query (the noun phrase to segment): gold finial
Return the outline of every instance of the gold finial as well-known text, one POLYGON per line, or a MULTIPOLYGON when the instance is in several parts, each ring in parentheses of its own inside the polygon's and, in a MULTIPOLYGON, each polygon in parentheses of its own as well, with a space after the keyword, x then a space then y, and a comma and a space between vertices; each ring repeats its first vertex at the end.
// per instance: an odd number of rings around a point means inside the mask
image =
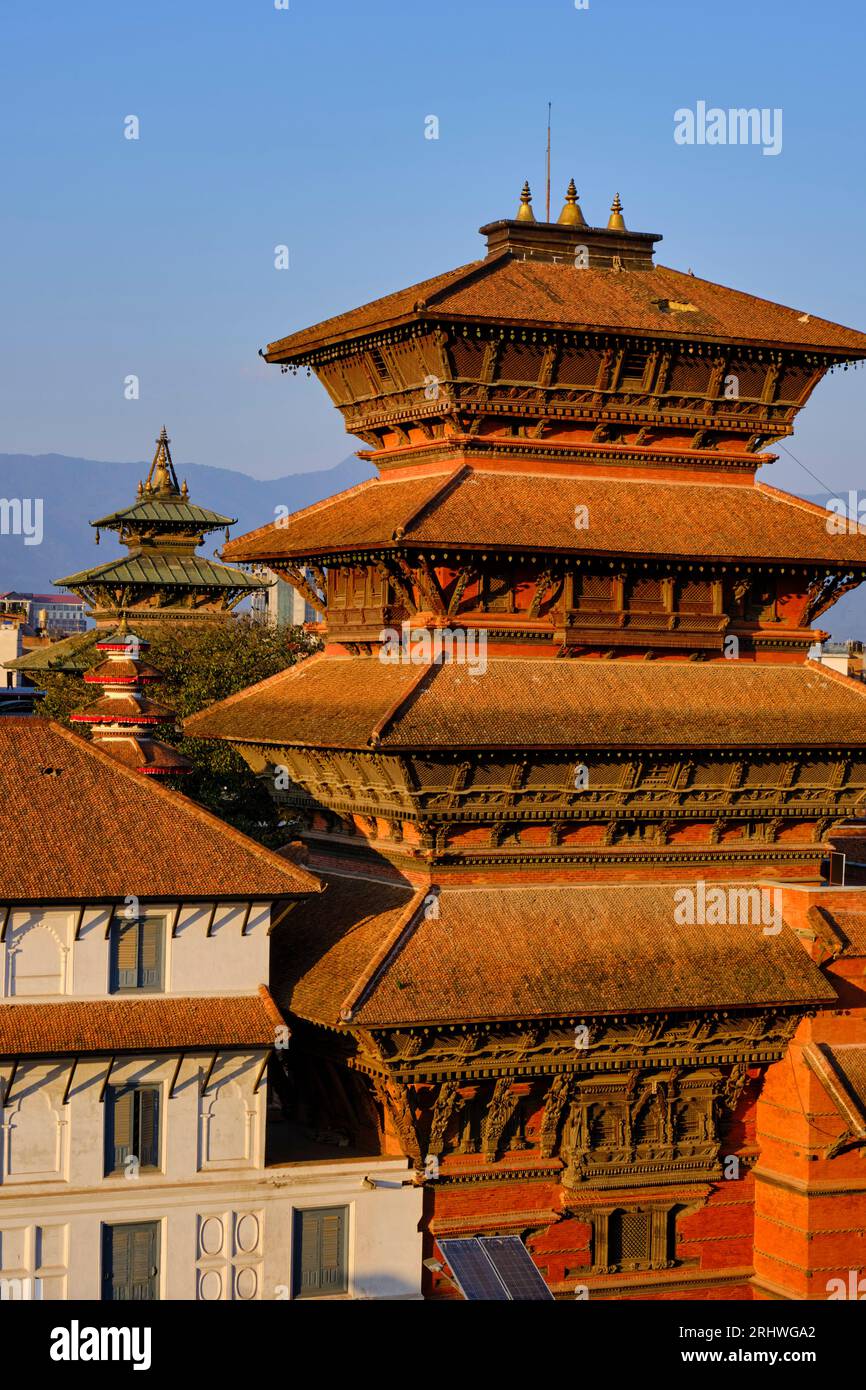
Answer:
POLYGON ((144 488, 145 493, 157 492, 176 495, 180 492, 169 448, 170 441, 164 424, 157 440, 157 448, 144 488))
POLYGON ((535 217, 531 205, 531 191, 527 180, 523 186, 520 197, 520 206, 518 211, 516 220, 520 221, 535 222, 535 217))
POLYGON ((558 219, 558 224, 574 226, 587 226, 578 202, 578 196, 573 177, 569 183, 563 207, 558 219))
POLYGON ((608 230, 626 231, 626 226, 622 214, 622 206, 618 192, 615 195, 611 208, 611 211, 607 225, 608 230))

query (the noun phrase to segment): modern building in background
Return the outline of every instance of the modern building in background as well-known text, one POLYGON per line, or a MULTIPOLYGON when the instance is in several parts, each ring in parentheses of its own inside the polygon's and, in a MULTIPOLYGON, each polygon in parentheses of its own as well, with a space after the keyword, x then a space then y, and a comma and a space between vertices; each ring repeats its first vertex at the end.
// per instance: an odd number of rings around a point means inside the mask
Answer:
POLYGON ((845 642, 825 642, 820 645, 820 660, 823 665, 855 679, 864 680, 864 662, 862 641, 852 639, 845 642))
MULTIPOLYGON (((322 614, 314 606, 307 595, 265 567, 257 567, 256 573, 269 584, 267 588, 261 588, 254 593, 251 600, 251 613, 255 619, 274 627, 295 626, 322 623, 322 614)), ((308 573, 304 577, 310 585, 314 582, 312 575, 308 573)))
POLYGON ((8 591, 0 595, 0 617, 5 613, 22 612, 28 634, 43 634, 55 640, 86 631, 88 622, 87 607, 83 601, 72 593, 38 594, 15 591, 8 591))
POLYGON ((288 917, 270 984, 292 1026, 296 1113, 357 1143, 405 1154, 425 1175, 424 1234, 430 1296, 455 1296, 441 1271, 454 1238, 521 1235, 549 1288, 560 1298, 822 1299, 863 1265, 866 1119, 866 944, 863 890, 822 882, 822 867, 843 826, 861 819, 866 791, 866 690, 808 655, 821 613, 866 576, 866 536, 828 533, 826 510, 757 482, 757 472, 829 368, 866 358, 866 334, 654 263, 655 234, 628 230, 618 196, 605 227, 588 226, 571 185, 558 223, 536 223, 526 187, 516 216, 486 225, 484 258, 270 344, 266 361, 315 371, 380 477, 229 544, 226 559, 267 566, 305 593, 312 572, 328 629, 324 652, 187 720, 190 735, 228 740, 305 822, 304 839, 325 891, 288 917))
POLYGON ((287 1125, 278 1097, 293 1039, 268 990, 270 944, 287 912, 303 897, 321 892, 318 879, 286 858, 261 847, 185 798, 154 784, 63 728, 41 718, 0 718, 0 1297, 9 1298, 136 1300, 158 1299, 249 1300, 317 1297, 414 1298, 421 1292, 421 1195, 405 1157, 367 1158, 322 1135, 287 1125))

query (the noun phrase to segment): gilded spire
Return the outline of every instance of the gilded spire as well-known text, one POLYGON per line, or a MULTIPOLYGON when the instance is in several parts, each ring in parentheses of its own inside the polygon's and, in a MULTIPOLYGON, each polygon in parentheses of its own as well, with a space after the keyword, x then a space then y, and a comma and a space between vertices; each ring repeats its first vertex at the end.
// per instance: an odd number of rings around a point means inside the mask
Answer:
POLYGON ((531 205, 531 191, 527 180, 523 186, 520 197, 520 206, 518 211, 516 220, 520 221, 535 222, 535 217, 531 205))
POLYGON ((622 214, 622 206, 618 191, 614 197, 607 226, 608 230, 626 231, 626 226, 622 214))
POLYGON ((569 183, 563 207, 558 219, 558 224, 573 226, 587 226, 586 222, 578 202, 578 196, 573 177, 569 183))
POLYGON ((157 440, 157 448, 144 487, 144 492, 178 495, 180 491, 169 448, 170 441, 164 424, 157 440))

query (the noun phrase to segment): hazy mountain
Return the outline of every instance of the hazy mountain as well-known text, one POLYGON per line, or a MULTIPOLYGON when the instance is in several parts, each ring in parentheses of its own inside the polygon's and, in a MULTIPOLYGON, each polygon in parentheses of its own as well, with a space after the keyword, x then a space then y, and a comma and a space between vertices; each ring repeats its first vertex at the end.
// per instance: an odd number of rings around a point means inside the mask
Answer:
MULTIPOLYGON (((43 538, 41 544, 25 544, 24 536, 0 534, 0 590, 50 591, 53 580, 110 559, 122 552, 113 533, 103 533, 97 550, 89 521, 134 502, 138 482, 148 474, 149 463, 105 463, 53 454, 39 456, 0 454, 0 498, 43 499, 43 538)), ((186 479, 192 501, 238 520, 231 534, 238 535, 273 520, 277 505, 294 511, 374 476, 375 470, 352 455, 331 469, 290 475, 276 479, 258 480, 236 471, 195 464, 176 465, 179 479, 186 479)), ((222 531, 206 538, 202 553, 209 554, 224 541, 222 531)))
MULTIPOLYGON (((53 580, 121 554, 113 535, 104 533, 98 550, 89 520, 134 502, 138 481, 146 476, 150 463, 105 463, 52 454, 39 456, 0 454, 0 498, 43 498, 43 539, 41 545, 26 545, 22 536, 0 535, 0 590, 49 591, 53 580)), ((376 471, 353 455, 329 470, 288 475, 278 479, 258 480, 236 471, 195 464, 178 465, 179 479, 186 478, 193 501, 239 519, 232 533, 237 536, 273 519, 277 505, 293 511, 371 478, 376 471)), ((836 641, 851 637, 866 641, 866 583, 843 598, 817 621, 836 641)), ((210 553, 224 542, 220 532, 207 539, 203 553, 210 553)), ((824 506, 828 499, 824 494, 808 499, 824 506)))

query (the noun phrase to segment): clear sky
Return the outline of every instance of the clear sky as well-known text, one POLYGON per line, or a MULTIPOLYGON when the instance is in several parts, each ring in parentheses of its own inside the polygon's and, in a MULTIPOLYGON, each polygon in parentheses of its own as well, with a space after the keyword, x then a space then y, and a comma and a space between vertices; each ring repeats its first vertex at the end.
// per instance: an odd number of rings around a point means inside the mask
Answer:
MULTIPOLYGON (((330 466, 356 447, 318 382, 265 367, 256 353, 268 340, 484 254, 478 225, 514 213, 525 177, 542 211, 547 101, 553 102, 553 215, 573 174, 589 222, 604 222, 613 192, 620 191, 629 227, 663 233, 660 262, 866 329, 864 40, 866 16, 862 0, 590 0, 586 10, 569 0, 364 0, 290 0, 286 10, 269 0, 85 0, 77 5, 4 0, 0 46, 2 300, 0 304, 0 452, 54 452, 117 461, 144 457, 165 420, 177 459, 237 468, 261 477, 330 466), (773 157, 757 146, 677 145, 673 112, 701 101, 709 106, 782 108, 782 150, 773 157), (274 247, 289 246, 289 270, 274 269, 274 247), (140 380, 139 400, 124 399, 124 378, 140 380), (425 139, 425 117, 438 117, 439 139, 425 139), (141 122, 137 141, 123 136, 128 115, 141 122)), ((831 490, 857 486, 863 477, 862 419, 866 370, 828 378, 805 413, 790 448, 831 490)), ((799 492, 822 489, 784 454, 785 463, 761 475, 799 492)))

